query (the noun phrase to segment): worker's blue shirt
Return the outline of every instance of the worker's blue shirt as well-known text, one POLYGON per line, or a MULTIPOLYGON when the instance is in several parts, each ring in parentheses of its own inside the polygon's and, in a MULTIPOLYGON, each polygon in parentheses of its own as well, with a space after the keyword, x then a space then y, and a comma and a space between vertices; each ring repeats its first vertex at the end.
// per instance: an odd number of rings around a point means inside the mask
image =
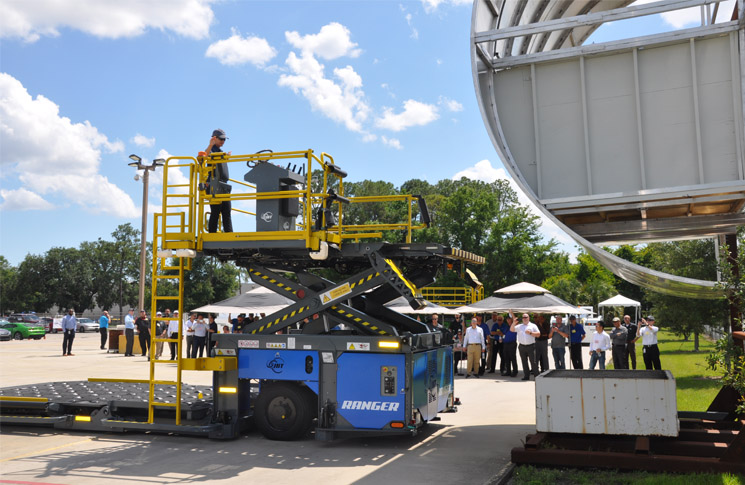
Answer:
POLYGON ((482 329, 486 345, 487 344, 488 344, 490 336, 490 329, 488 324, 482 322, 479 326, 482 329))
POLYGON ((569 327, 570 339, 570 343, 582 343, 582 337, 586 334, 583 326, 579 324, 575 324, 574 326, 570 324, 569 327))
POLYGON ((70 330, 74 331, 76 330, 77 322, 75 316, 69 314, 64 317, 63 318, 61 324, 63 331, 66 330, 70 330))
POLYGON ((134 326, 135 321, 133 317, 129 314, 125 316, 125 329, 130 329, 134 330, 135 324, 134 326))
POLYGON ((99 327, 107 330, 109 322, 109 318, 104 315, 102 315, 99 320, 99 327))
POLYGON ((510 330, 510 326, 505 320, 499 328, 504 335, 503 339, 503 343, 507 343, 516 342, 516 333, 510 330))

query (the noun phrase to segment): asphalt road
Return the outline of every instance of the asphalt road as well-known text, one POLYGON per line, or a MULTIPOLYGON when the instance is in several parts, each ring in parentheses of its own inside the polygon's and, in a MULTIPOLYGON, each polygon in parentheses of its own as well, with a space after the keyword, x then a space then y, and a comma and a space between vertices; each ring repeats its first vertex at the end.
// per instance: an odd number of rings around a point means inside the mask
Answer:
MULTIPOLYGON (((320 443, 311 439, 293 442, 270 442, 255 431, 232 441, 213 441, 203 438, 138 433, 116 434, 61 432, 45 428, 5 426, 0 429, 0 483, 5 481, 41 484, 95 484, 244 483, 248 480, 275 484, 356 483, 363 484, 394 483, 490 483, 509 465, 510 451, 535 429, 534 383, 488 374, 480 379, 456 378, 456 395, 462 402, 457 413, 441 414, 441 421, 430 423, 415 437, 357 438, 320 443)), ((77 334, 73 348, 74 356, 61 357, 62 335, 47 335, 45 340, 0 342, 0 377, 3 387, 67 380, 85 380, 90 377, 131 378, 148 378, 148 360, 139 356, 129 358, 99 350, 99 334, 77 334)), ((184 372, 184 383, 211 385, 211 372, 184 372)), ((166 364, 156 377, 164 379, 175 377, 175 365, 166 364)))

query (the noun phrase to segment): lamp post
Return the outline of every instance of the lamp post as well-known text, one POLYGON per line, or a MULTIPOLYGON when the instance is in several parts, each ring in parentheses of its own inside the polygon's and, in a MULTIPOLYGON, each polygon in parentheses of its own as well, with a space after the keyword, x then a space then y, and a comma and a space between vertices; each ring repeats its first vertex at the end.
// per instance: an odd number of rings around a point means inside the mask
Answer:
MULTIPOLYGON (((141 158, 133 153, 129 157, 133 162, 128 165, 144 171, 143 178, 143 191, 142 214, 141 244, 140 272, 138 310, 144 310, 145 278, 146 247, 147 233, 146 235, 147 221, 148 191, 149 177, 149 172, 155 170, 155 168, 164 164, 164 159, 155 159, 151 165, 144 165, 141 158)), ((139 180, 139 176, 135 174, 135 180, 139 180)))

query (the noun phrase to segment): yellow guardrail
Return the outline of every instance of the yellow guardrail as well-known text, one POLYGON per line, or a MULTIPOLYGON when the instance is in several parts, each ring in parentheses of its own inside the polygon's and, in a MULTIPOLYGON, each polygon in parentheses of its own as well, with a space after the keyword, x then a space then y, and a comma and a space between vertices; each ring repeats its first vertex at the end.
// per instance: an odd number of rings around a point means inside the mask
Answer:
MULTIPOLYGON (((162 249, 190 249, 201 251, 205 241, 252 241, 291 240, 302 241, 306 248, 313 251, 319 250, 321 241, 340 245, 346 240, 381 237, 383 231, 405 231, 407 243, 412 241, 412 231, 426 226, 413 221, 413 207, 419 198, 411 195, 400 195, 345 198, 343 180, 346 175, 327 153, 314 154, 312 150, 231 155, 222 152, 200 157, 170 157, 165 161, 162 218, 156 238, 162 245, 162 249), (302 209, 292 230, 219 232, 209 233, 207 229, 207 216, 211 204, 227 201, 239 206, 230 208, 234 224, 242 217, 256 218, 256 211, 244 205, 267 199, 296 199, 302 209), (297 183, 294 190, 258 192, 255 185, 233 178, 228 179, 232 189, 231 193, 214 195, 204 190, 209 176, 215 171, 218 163, 227 163, 233 173, 240 164, 247 164, 248 170, 262 163, 294 165, 294 172, 303 178, 303 183, 297 183), (396 201, 408 205, 407 220, 390 224, 344 224, 345 204, 385 203, 396 201), (322 174, 319 180, 314 180, 314 170, 322 174), (333 215, 334 221, 326 219, 329 214, 333 215)), ((247 226, 240 220, 239 226, 247 226)))
POLYGON ((435 287, 429 286, 421 288, 422 295, 426 300, 439 305, 449 307, 457 307, 471 304, 484 299, 484 290, 483 285, 477 288, 465 287, 435 287))

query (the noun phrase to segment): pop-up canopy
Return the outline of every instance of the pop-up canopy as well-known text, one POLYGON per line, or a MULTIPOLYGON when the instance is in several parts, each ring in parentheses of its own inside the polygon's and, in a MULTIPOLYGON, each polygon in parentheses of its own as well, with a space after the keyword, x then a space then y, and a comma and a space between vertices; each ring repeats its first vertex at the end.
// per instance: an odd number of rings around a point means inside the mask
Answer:
POLYGON ((606 307, 635 307, 635 317, 634 322, 638 321, 641 304, 639 302, 618 294, 615 296, 598 304, 598 312, 604 314, 604 312, 601 312, 601 308, 606 307))

